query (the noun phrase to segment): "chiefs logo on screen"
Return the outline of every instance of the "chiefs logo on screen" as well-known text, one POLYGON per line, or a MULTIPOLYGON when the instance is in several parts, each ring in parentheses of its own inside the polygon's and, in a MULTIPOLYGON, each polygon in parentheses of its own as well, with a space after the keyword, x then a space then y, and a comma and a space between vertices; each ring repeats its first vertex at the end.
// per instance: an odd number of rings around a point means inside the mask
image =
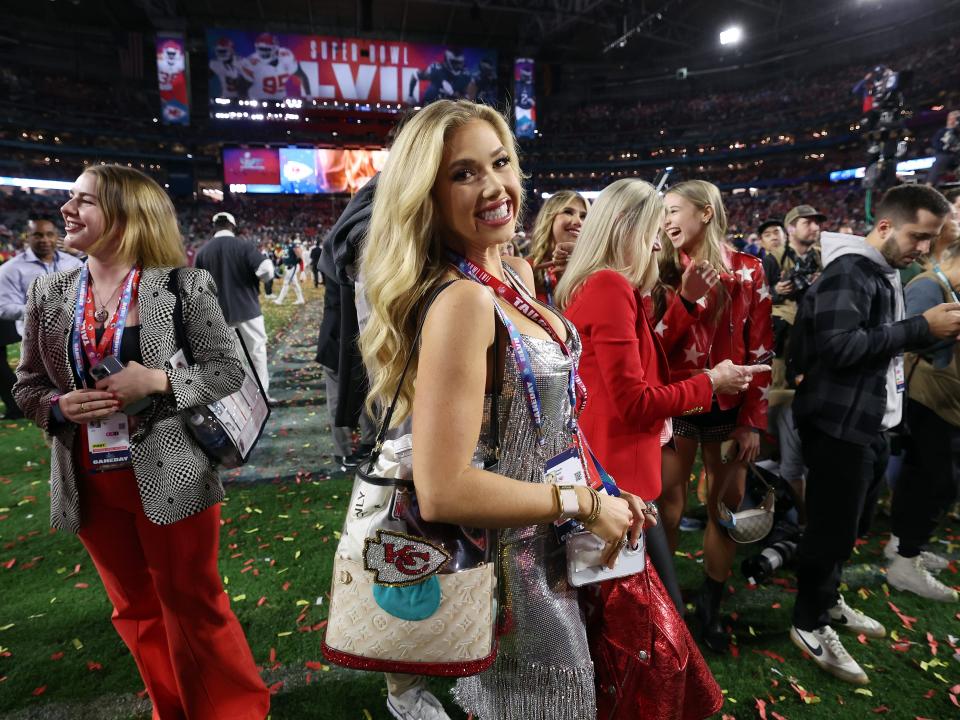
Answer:
POLYGON ((364 568, 374 573, 374 582, 381 585, 394 586, 407 585, 420 582, 439 571, 451 559, 449 553, 442 547, 425 540, 398 532, 378 530, 375 538, 366 538, 364 552, 364 568))

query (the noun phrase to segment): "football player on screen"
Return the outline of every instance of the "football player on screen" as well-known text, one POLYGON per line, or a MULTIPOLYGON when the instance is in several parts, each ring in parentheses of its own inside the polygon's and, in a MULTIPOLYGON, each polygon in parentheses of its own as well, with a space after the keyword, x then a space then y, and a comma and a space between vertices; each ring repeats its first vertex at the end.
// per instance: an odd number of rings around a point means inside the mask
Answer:
POLYGON ((297 78, 301 87, 300 97, 309 97, 311 93, 308 78, 291 50, 280 47, 276 36, 269 33, 263 33, 257 36, 255 43, 255 52, 241 61, 240 70, 243 77, 249 84, 248 94, 251 99, 265 99, 282 100, 288 97, 287 86, 288 80, 293 77, 297 78))
POLYGON ((221 37, 215 47, 215 58, 209 62, 210 73, 216 77, 219 83, 219 90, 216 97, 231 98, 238 98, 245 94, 246 88, 250 85, 240 73, 240 60, 236 57, 233 41, 228 37, 221 37))
POLYGON ((179 44, 169 39, 162 45, 157 57, 158 78, 161 92, 172 92, 178 76, 182 75, 185 69, 185 60, 179 44))
POLYGON ((464 53, 455 49, 445 49, 443 62, 434 62, 426 69, 417 71, 410 79, 408 92, 410 104, 419 104, 417 83, 422 79, 430 84, 423 96, 422 104, 428 104, 438 99, 464 99, 475 100, 477 93, 477 85, 472 75, 466 71, 464 53))
POLYGON ((495 64, 488 58, 485 57, 480 60, 478 71, 475 75, 473 80, 477 89, 476 94, 476 101, 482 103, 490 105, 496 105, 497 101, 497 74, 495 64))

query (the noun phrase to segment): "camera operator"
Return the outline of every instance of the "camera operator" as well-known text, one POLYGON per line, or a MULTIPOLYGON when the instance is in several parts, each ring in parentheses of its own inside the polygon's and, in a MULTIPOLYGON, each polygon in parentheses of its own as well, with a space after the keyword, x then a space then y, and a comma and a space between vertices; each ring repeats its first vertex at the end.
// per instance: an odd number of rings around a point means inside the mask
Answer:
POLYGON ((960 336, 960 303, 941 303, 907 319, 898 270, 928 251, 950 213, 950 206, 940 193, 923 185, 902 185, 889 190, 878 203, 875 226, 866 238, 830 233, 824 237, 824 273, 800 305, 791 346, 791 363, 803 377, 798 386, 793 408, 808 471, 806 492, 807 524, 798 556, 798 591, 790 637, 820 668, 848 682, 865 685, 869 680, 860 665, 846 652, 830 623, 870 637, 885 637, 883 625, 848 606, 838 591, 842 568, 852 553, 857 537, 868 529, 871 512, 883 480, 889 454, 887 432, 901 421, 905 384, 903 352, 926 348, 939 340, 960 336))
POLYGON ((955 168, 960 158, 960 121, 960 110, 954 110, 948 113, 945 127, 941 128, 934 136, 932 143, 935 155, 935 161, 927 178, 927 184, 935 187, 943 174, 951 169, 955 168))
POLYGON ((787 384, 784 362, 784 358, 790 332, 795 320, 798 303, 822 270, 820 255, 815 246, 819 243, 821 226, 827 217, 808 205, 801 205, 791 209, 784 218, 788 236, 787 244, 778 252, 775 243, 766 238, 773 235, 776 226, 771 227, 771 220, 761 225, 761 236, 772 249, 764 256, 763 265, 768 284, 772 290, 774 343, 775 360, 773 365, 772 388, 783 389, 787 384))

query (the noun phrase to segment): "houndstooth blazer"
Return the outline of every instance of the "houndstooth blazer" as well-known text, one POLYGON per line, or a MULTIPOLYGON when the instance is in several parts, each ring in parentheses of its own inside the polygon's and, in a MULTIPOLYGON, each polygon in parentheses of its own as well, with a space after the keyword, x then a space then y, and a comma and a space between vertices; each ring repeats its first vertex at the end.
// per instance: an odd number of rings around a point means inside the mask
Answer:
MULTIPOLYGON (((223 500, 223 487, 205 452, 195 442, 177 411, 212 402, 238 390, 243 382, 243 370, 234 333, 227 325, 217 300, 217 287, 207 271, 184 268, 178 276, 187 335, 191 343, 195 365, 177 371, 164 364, 178 351, 172 324, 175 296, 167 288, 170 268, 145 268, 141 276, 138 299, 141 328, 140 343, 144 367, 166 370, 173 393, 155 398, 131 437, 132 463, 145 515, 156 524, 167 525, 197 513, 223 500)), ((80 268, 39 277, 30 288, 25 314, 25 327, 14 395, 24 414, 51 436, 51 527, 77 534, 81 525, 80 499, 73 453, 77 425, 52 421, 50 409, 51 397, 76 389, 70 358, 69 346, 80 273, 80 268)))

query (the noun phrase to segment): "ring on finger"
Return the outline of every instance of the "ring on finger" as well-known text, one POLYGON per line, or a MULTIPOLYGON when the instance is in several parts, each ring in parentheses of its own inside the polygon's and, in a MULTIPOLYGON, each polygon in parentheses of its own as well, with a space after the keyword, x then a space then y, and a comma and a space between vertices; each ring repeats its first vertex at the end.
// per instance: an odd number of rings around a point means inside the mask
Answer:
POLYGON ((80 411, 81 413, 85 413, 86 411, 85 406, 85 402, 82 402, 80 405, 80 411))

